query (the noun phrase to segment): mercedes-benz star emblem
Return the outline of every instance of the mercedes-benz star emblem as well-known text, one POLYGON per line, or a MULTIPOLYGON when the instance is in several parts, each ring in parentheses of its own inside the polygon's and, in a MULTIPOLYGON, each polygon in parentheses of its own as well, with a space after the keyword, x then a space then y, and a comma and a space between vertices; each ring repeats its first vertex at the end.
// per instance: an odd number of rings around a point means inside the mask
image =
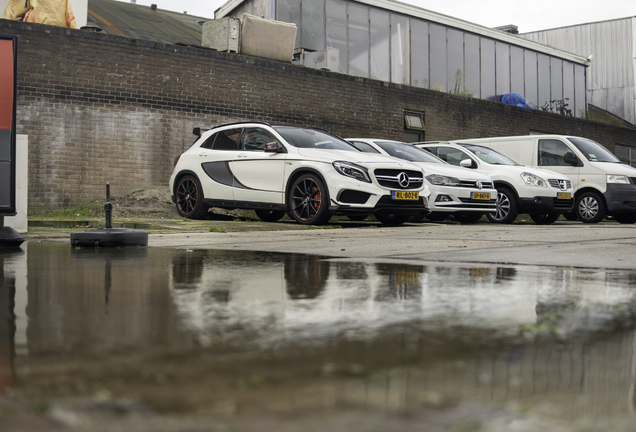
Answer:
POLYGON ((402 172, 397 176, 398 182, 402 188, 405 188, 409 186, 410 182, 410 180, 408 176, 405 172, 402 172))
POLYGON ((476 183, 477 188, 480 190, 483 188, 483 184, 481 180, 478 180, 476 183))

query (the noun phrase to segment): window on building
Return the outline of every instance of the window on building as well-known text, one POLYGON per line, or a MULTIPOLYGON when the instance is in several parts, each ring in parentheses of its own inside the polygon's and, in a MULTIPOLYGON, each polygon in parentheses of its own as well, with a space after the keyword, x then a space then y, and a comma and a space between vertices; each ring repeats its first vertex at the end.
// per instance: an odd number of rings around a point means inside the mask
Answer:
POLYGON ((425 140, 425 132, 424 113, 406 112, 404 116, 404 142, 420 142, 425 140))
POLYGON ((625 147, 616 145, 615 148, 615 154, 621 162, 633 166, 631 167, 636 167, 636 148, 625 147))

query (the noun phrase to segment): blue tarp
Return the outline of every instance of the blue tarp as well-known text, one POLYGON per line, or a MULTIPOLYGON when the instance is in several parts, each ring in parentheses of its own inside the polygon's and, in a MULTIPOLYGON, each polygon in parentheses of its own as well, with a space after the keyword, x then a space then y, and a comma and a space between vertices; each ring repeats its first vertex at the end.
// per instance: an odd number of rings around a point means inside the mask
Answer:
POLYGON ((510 94, 504 94, 502 98, 502 103, 507 104, 533 109, 533 107, 527 104, 524 97, 523 97, 516 93, 512 93, 510 94))

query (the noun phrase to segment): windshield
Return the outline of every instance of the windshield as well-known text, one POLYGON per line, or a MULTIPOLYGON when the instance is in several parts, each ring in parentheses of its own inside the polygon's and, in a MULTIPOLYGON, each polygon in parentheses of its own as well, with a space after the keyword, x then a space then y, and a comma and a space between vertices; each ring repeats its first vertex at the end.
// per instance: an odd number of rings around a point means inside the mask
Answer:
POLYGON ((414 162, 444 163, 446 163, 429 152, 400 142, 384 141, 375 141, 376 144, 391 156, 401 159, 414 162))
POLYGON ((597 142, 583 138, 568 138, 569 141, 573 143, 580 152, 586 157, 588 161, 595 162, 600 162, 621 163, 618 158, 597 142))
POLYGON ((274 129, 291 145, 298 148, 334 149, 338 150, 355 151, 360 151, 349 143, 338 137, 323 131, 306 128, 302 128, 287 126, 275 126, 274 129))
POLYGON ((490 164, 497 165, 520 166, 520 164, 508 157, 492 149, 485 147, 470 145, 463 145, 464 149, 465 148, 477 156, 482 161, 490 164))

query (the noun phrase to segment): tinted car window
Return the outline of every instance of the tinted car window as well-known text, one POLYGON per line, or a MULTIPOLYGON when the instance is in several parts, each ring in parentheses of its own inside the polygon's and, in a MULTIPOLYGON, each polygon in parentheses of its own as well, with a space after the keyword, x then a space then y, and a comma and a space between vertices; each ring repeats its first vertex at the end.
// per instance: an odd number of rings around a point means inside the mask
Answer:
POLYGON ((570 166, 565 161, 565 153, 571 152, 568 146, 560 140, 548 139, 539 140, 538 150, 539 166, 570 166))
POLYGON ((226 129, 215 134, 207 140, 201 147, 210 148, 216 150, 234 150, 238 149, 238 141, 240 137, 241 129, 226 129), (207 146, 210 141, 210 147, 207 146))
POLYGON ((487 163, 495 165, 500 165, 519 166, 519 164, 513 160, 504 155, 489 148, 485 147, 477 146, 465 145, 464 147, 475 155, 481 160, 487 163))
POLYGON ((467 159, 471 159, 469 155, 463 151, 452 147, 445 147, 441 146, 437 148, 437 156, 444 161, 448 163, 456 166, 460 166, 461 160, 467 159))
POLYGON ((361 151, 371 153, 380 153, 379 151, 369 144, 364 142, 354 141, 350 143, 361 151))
POLYGON ((594 162, 602 162, 621 163, 620 160, 601 145, 592 140, 581 138, 568 138, 589 161, 594 162))
POLYGON ((246 128, 243 134, 241 141, 241 149, 248 151, 264 151, 266 144, 270 144, 279 141, 271 133, 263 129, 259 128, 246 128))
POLYGON ((390 155, 404 160, 416 162, 443 163, 443 161, 427 152, 416 147, 396 142, 386 141, 379 141, 375 143, 390 155))
POLYGON ((295 147, 302 148, 331 149, 353 151, 360 151, 349 143, 338 137, 322 131, 312 129, 282 126, 277 126, 273 128, 291 145, 295 147))

